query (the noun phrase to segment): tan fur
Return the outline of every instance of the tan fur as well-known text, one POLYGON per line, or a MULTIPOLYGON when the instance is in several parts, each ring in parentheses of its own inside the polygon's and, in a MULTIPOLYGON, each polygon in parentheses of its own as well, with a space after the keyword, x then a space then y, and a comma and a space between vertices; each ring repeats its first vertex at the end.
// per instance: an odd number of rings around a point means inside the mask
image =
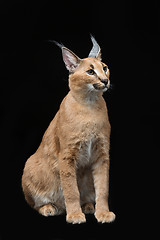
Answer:
POLYGON ((98 222, 112 222, 115 218, 114 213, 109 212, 108 201, 109 171, 109 156, 110 134, 110 124, 108 118, 107 108, 104 100, 102 96, 104 85, 99 79, 109 78, 109 70, 106 74, 103 70, 104 64, 97 58, 90 57, 81 60, 74 72, 69 76, 69 84, 70 90, 66 97, 64 98, 56 115, 50 124, 44 135, 41 143, 38 149, 26 162, 22 178, 22 185, 26 201, 41 214, 45 216, 58 215, 67 212, 66 220, 71 223, 82 223, 86 221, 84 213, 93 213, 95 202, 95 216, 98 222), (98 76, 90 76, 86 73, 92 63, 98 76), (97 84, 99 89, 97 90, 92 89, 92 84, 97 84))

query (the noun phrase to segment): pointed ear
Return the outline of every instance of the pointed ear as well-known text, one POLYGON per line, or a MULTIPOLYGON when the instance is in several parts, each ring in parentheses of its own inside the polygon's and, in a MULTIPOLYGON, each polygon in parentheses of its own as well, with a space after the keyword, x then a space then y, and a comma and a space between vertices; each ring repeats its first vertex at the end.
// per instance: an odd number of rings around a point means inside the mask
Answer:
POLYGON ((100 53, 98 53, 96 58, 101 61, 102 61, 102 59, 101 48, 99 52, 100 53))
POLYGON ((91 35, 90 34, 91 38, 92 41, 93 45, 93 46, 90 52, 88 57, 93 57, 99 59, 101 61, 102 60, 101 55, 101 49, 95 38, 91 35))
POLYGON ((74 72, 75 70, 79 65, 81 61, 81 59, 77 56, 70 50, 65 47, 62 47, 62 52, 63 60, 66 66, 66 67, 69 71, 70 72, 74 72))

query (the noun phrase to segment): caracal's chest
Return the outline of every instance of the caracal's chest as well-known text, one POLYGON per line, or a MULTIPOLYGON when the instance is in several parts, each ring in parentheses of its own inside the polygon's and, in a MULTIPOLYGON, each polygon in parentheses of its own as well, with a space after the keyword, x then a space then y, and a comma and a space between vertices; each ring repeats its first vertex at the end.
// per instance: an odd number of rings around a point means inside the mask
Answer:
POLYGON ((106 135, 105 128, 99 128, 99 126, 98 124, 89 122, 88 125, 87 123, 85 128, 83 125, 82 129, 81 134, 80 132, 77 136, 78 141, 79 139, 80 144, 79 148, 79 152, 77 162, 78 166, 83 167, 90 165, 95 162, 101 150, 101 144, 105 141, 107 141, 107 137, 106 135))
POLYGON ((95 140, 96 139, 92 138, 85 141, 82 141, 80 145, 79 154, 77 161, 78 168, 79 167, 83 167, 87 166, 91 164, 95 161, 95 157, 96 157, 94 154, 95 148, 94 150, 95 146, 95 140))

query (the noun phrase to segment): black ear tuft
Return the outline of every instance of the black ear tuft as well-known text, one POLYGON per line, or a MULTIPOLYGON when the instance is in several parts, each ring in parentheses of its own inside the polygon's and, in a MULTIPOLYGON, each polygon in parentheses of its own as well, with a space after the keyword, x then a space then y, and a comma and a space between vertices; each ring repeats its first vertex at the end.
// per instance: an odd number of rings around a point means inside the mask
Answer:
POLYGON ((59 42, 53 40, 49 40, 49 42, 53 42, 54 43, 59 47, 61 48, 62 52, 63 60, 65 64, 67 69, 68 69, 70 73, 73 73, 76 68, 77 68, 80 63, 81 59, 75 54, 70 50, 63 45, 64 44, 58 43, 59 42))
POLYGON ((64 47, 65 46, 61 43, 56 42, 58 41, 53 40, 49 40, 47 41, 55 44, 60 48, 64 47))

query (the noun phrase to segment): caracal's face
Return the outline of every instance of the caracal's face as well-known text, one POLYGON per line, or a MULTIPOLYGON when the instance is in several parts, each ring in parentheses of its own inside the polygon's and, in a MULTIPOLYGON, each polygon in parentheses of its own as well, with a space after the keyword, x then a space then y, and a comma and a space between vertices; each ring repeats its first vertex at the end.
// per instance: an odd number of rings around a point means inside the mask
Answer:
POLYGON ((90 91, 99 92, 99 91, 104 92, 108 90, 110 86, 109 74, 110 76, 109 70, 107 65, 99 60, 99 59, 91 57, 83 59, 82 59, 80 64, 77 68, 74 73, 70 74, 70 88, 72 89, 73 87, 79 89, 79 88, 84 89, 90 92, 90 91))

